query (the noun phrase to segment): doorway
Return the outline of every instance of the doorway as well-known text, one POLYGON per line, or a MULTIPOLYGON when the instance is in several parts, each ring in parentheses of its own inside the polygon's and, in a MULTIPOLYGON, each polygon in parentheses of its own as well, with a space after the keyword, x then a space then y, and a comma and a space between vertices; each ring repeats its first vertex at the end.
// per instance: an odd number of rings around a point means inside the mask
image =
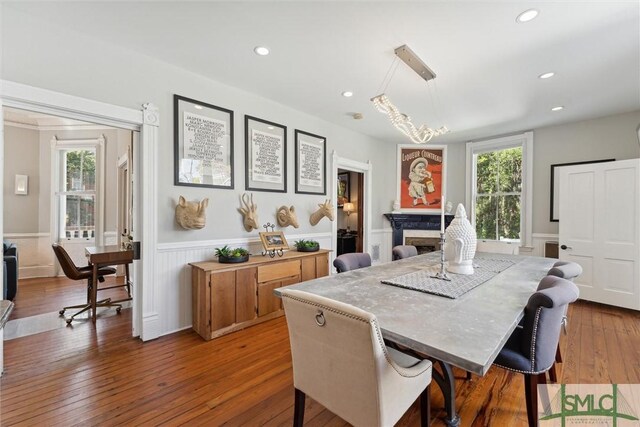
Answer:
POLYGON ((346 169, 338 168, 337 193, 337 229, 336 244, 337 246, 336 255, 341 255, 345 253, 363 252, 363 203, 364 173, 352 171, 346 169))
POLYGON ((370 162, 362 162, 340 157, 333 150, 332 157, 332 181, 334 185, 332 189, 332 202, 337 209, 336 220, 332 222, 332 243, 331 264, 338 254, 338 229, 341 235, 346 234, 348 227, 352 234, 357 234, 350 243, 354 252, 371 252, 371 197, 373 168, 370 162), (339 182, 339 173, 343 179, 348 173, 349 181, 349 201, 354 205, 347 210, 352 210, 349 215, 345 214, 344 207, 346 185, 339 182), (343 199, 338 200, 339 196, 343 199))
MULTIPOLYGON (((134 131, 17 108, 3 107, 4 182, 13 182, 14 176, 25 176, 28 183, 19 193, 6 186, 3 193, 3 238, 13 244, 18 252, 17 285, 12 319, 23 319, 35 316, 46 316, 47 322, 38 321, 33 333, 64 325, 56 315, 61 307, 84 302, 86 298, 86 283, 69 280, 62 274, 51 247, 52 242, 62 246, 77 266, 87 266, 85 247, 119 244, 118 237, 117 183, 120 177, 117 160, 122 152, 126 158, 131 151, 134 131)), ((121 273, 118 277, 108 276, 100 288, 113 287, 99 294, 102 299, 122 300, 128 297, 127 293, 116 285, 124 280, 121 273)), ((127 223, 131 223, 131 211, 127 211, 127 223)), ((131 188, 130 181, 125 187, 131 188)))

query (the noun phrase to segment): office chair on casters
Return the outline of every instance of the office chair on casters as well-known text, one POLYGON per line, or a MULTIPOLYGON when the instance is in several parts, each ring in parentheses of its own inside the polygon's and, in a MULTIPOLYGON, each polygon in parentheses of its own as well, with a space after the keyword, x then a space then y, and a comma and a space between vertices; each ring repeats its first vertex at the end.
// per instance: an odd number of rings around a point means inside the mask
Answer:
MULTIPOLYGON (((53 244, 52 247, 57 259, 65 274, 71 280, 87 280, 87 302, 83 304, 63 307, 59 312, 60 316, 64 316, 65 310, 74 309, 81 309, 75 313, 65 321, 69 326, 76 316, 90 309, 91 303, 93 276, 93 267, 89 265, 82 267, 77 267, 63 247, 57 244, 53 244)), ((116 307, 117 314, 121 312, 122 304, 112 303, 110 298, 96 301, 96 307, 116 307)), ((117 273, 115 269, 111 267, 101 267, 98 271, 98 282, 104 282, 104 276, 117 273)))

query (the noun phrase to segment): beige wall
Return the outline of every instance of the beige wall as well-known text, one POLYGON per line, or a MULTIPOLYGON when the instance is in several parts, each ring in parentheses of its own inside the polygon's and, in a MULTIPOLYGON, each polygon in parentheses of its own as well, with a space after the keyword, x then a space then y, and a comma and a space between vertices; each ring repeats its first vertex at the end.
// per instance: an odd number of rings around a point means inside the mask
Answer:
POLYGON ((550 201, 550 165, 613 158, 617 160, 636 158, 640 157, 640 147, 637 130, 640 123, 640 110, 633 112, 561 125, 535 129, 534 136, 533 233, 545 233, 554 234, 558 233, 558 223, 549 221, 550 201))
POLYGON ((4 149, 4 189, 4 233, 39 233, 38 217, 39 213, 40 178, 39 165, 39 148, 38 131, 34 130, 10 126, 5 126, 4 131, 5 144, 4 149), (16 195, 14 190, 15 178, 16 174, 28 176, 28 195, 16 195))

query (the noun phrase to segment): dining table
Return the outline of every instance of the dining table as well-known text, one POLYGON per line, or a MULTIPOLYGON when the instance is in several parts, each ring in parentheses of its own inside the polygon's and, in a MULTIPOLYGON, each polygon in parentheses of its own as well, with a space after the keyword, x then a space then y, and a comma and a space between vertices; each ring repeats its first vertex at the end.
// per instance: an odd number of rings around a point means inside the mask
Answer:
MULTIPOLYGON (((429 293, 413 289, 410 281, 401 278, 427 277, 441 268, 440 252, 436 251, 401 260, 384 263, 304 282, 286 287, 307 292, 352 305, 375 315, 384 339, 388 344, 431 359, 441 370, 433 369, 433 378, 443 393, 447 415, 445 422, 451 426, 458 426, 460 421, 455 405, 455 380, 451 367, 457 367, 474 374, 484 376, 523 316, 524 307, 540 281, 557 259, 506 254, 476 253, 474 260, 475 274, 465 277, 448 272, 451 281, 428 279, 436 293, 429 293), (437 289, 456 291, 457 283, 468 283, 477 275, 483 282, 455 297, 440 296, 437 289), (503 266, 493 272, 486 271, 499 264, 503 266), (393 285, 382 281, 401 283, 393 285)), ((282 287, 274 290, 275 294, 281 296, 282 287)))

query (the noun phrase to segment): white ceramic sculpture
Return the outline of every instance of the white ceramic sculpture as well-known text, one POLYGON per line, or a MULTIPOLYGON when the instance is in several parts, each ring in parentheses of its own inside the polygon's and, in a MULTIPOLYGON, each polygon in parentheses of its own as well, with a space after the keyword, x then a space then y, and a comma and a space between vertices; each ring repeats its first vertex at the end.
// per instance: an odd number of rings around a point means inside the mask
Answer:
POLYGON ((445 255, 448 262, 447 271, 452 273, 470 275, 474 273, 473 263, 473 259, 475 255, 477 243, 477 237, 476 232, 468 220, 464 206, 460 203, 457 207, 455 217, 447 228, 445 234, 445 255))

